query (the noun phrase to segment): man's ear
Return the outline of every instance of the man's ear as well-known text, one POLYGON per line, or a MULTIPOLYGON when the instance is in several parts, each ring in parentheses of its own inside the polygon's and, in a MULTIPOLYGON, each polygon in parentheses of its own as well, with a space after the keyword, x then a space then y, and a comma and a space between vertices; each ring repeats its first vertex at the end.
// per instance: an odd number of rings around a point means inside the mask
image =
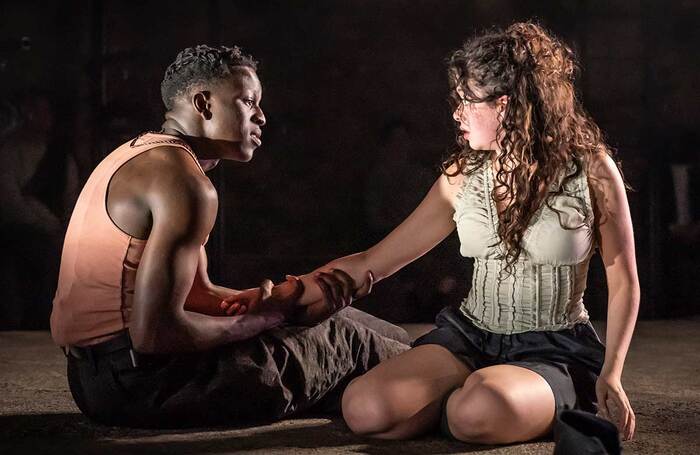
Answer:
POLYGON ((209 91, 198 91, 193 94, 191 99, 192 105, 196 112, 200 114, 205 120, 210 120, 212 116, 211 110, 210 97, 211 95, 209 91))

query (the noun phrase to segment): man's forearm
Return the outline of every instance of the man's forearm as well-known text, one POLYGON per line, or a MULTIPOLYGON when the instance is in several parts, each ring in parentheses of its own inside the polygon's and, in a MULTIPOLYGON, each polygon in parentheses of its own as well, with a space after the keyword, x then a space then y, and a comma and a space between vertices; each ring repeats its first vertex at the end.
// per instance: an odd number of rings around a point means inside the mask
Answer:
POLYGON ((156 326, 145 328, 137 331, 131 330, 132 341, 136 350, 143 353, 159 353, 192 352, 207 350, 226 344, 251 338, 266 330, 276 327, 282 323, 284 316, 279 312, 265 312, 257 314, 223 317, 215 317, 188 311, 183 311, 176 316, 163 320, 156 326))
POLYGON ((226 312, 221 306, 221 301, 226 298, 239 292, 235 290, 211 284, 204 286, 200 285, 195 281, 198 285, 194 285, 188 295, 184 306, 185 310, 212 316, 226 316, 226 312))

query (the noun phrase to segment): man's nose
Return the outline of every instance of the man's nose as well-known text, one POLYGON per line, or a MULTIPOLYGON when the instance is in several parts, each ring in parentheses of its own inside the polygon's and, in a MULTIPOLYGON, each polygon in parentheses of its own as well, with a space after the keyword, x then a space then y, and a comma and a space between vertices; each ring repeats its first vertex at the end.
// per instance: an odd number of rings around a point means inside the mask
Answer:
POLYGON ((261 108, 259 106, 253 117, 253 122, 260 126, 264 126, 266 123, 266 118, 261 108))

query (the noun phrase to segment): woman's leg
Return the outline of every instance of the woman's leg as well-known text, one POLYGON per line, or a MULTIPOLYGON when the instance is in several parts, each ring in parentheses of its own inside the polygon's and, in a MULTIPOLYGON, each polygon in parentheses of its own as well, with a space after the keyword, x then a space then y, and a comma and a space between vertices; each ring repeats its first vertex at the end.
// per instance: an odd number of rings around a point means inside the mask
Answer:
POLYGON ((452 393, 446 403, 447 418, 450 431, 457 439, 467 442, 495 444, 503 444, 531 440, 547 434, 551 429, 555 416, 555 401, 553 391, 543 377, 533 371, 522 367, 510 365, 498 365, 477 370, 467 378, 463 386, 452 393))
POLYGON ((345 391, 342 400, 343 417, 352 431, 359 434, 388 439, 402 439, 417 436, 435 427, 439 423, 442 400, 448 392, 464 383, 470 371, 462 362, 445 348, 433 343, 419 346, 381 363, 367 373, 351 382, 345 391))

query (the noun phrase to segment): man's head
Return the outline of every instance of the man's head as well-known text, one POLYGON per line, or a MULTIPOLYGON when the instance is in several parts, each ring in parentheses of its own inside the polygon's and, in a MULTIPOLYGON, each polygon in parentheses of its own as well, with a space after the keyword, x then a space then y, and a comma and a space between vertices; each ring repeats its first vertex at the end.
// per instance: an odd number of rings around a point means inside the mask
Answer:
POLYGON ((265 122, 265 118, 260 106, 262 88, 256 73, 257 63, 251 56, 243 54, 239 48, 222 46, 216 48, 204 45, 185 49, 179 53, 176 59, 167 69, 161 87, 163 101, 168 111, 165 117, 176 118, 180 124, 185 122, 188 134, 208 139, 216 148, 216 153, 220 158, 247 161, 251 160, 254 149, 261 145, 261 129, 265 122))

